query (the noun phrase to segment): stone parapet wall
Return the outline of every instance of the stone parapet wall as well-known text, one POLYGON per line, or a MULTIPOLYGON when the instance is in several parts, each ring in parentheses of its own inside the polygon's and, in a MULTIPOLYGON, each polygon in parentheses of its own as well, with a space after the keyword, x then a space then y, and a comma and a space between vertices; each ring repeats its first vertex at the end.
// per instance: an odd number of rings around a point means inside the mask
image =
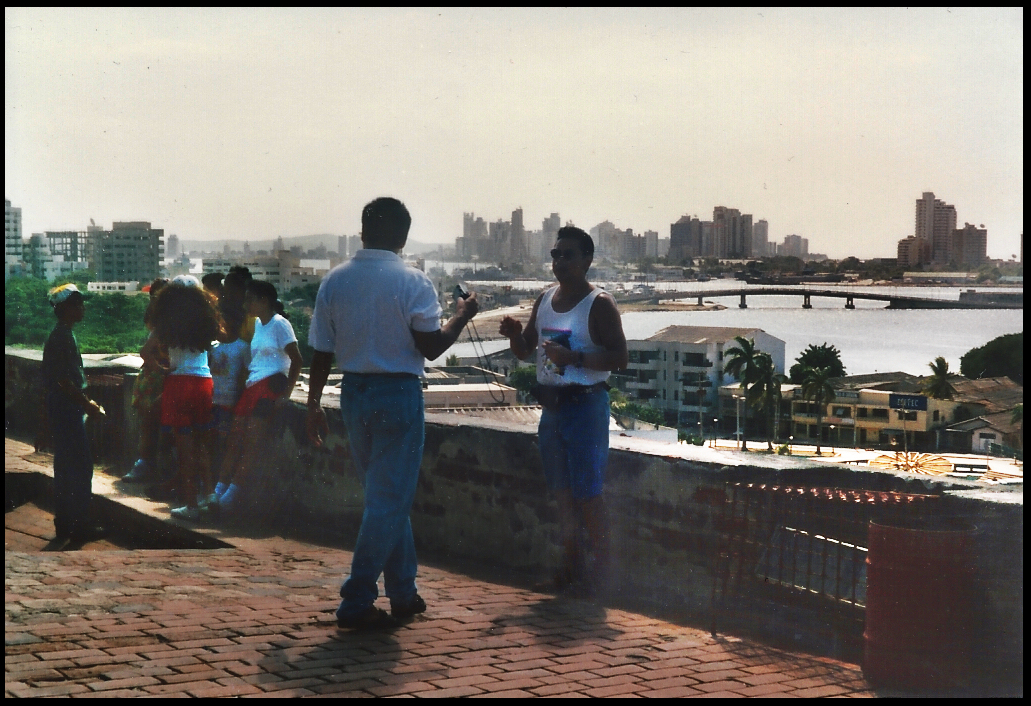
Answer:
MULTIPOLYGON (((1022 673, 1022 488, 999 489, 980 484, 898 474, 795 458, 613 437, 605 493, 612 529, 614 600, 641 610, 704 619, 710 615, 718 510, 725 501, 728 482, 828 487, 941 495, 940 507, 951 516, 976 525, 976 607, 978 659, 983 670, 1009 675, 1022 673)), ((428 412, 425 451, 411 520, 418 548, 428 556, 480 566, 515 569, 542 580, 559 565, 557 508, 547 493, 538 452, 536 430, 527 426, 428 412)), ((363 509, 362 486, 350 458, 349 446, 335 396, 324 396, 330 431, 323 448, 315 449, 306 441, 304 395, 296 390, 293 403, 279 410, 259 481, 246 491, 249 512, 264 525, 294 531, 327 543, 352 546, 363 509)), ((6 420, 30 418, 18 408, 32 397, 19 388, 30 383, 32 360, 7 353, 6 420)), ((810 622, 822 630, 821 615, 792 618, 810 622)), ((125 428, 133 429, 132 409, 126 406, 125 428)), ((120 454, 129 463, 135 450, 120 454)))

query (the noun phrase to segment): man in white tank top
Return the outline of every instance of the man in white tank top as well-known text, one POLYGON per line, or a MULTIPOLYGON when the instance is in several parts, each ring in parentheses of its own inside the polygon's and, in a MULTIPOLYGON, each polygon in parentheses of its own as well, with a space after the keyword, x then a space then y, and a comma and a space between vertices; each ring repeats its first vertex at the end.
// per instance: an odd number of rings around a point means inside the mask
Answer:
POLYGON ((555 588, 585 594, 603 587, 609 569, 609 529, 602 490, 608 451, 609 406, 606 381, 611 371, 627 368, 628 361, 627 345, 618 310, 611 295, 589 283, 586 276, 593 258, 594 244, 589 235, 580 229, 568 226, 558 230, 552 265, 558 284, 538 297, 525 330, 517 320, 506 316, 500 324, 500 333, 509 339, 512 352, 521 360, 537 353, 537 397, 544 408, 539 428, 542 463, 548 485, 557 497, 562 532, 563 564, 555 579, 555 588), (587 552, 579 542, 581 525, 587 532, 594 564, 587 566, 587 552))

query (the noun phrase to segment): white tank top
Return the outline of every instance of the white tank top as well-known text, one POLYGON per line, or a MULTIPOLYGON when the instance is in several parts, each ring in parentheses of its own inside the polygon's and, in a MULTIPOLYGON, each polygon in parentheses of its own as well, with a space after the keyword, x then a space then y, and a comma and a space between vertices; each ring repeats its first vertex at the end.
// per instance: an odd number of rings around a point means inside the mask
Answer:
POLYGON ((553 298, 559 287, 555 285, 544 294, 537 312, 536 325, 538 335, 537 358, 537 379, 540 384, 553 386, 574 385, 592 385, 609 379, 609 371, 595 370, 574 366, 566 366, 562 370, 548 359, 543 349, 543 342, 548 339, 562 344, 574 351, 589 353, 604 350, 592 342, 589 330, 589 315, 594 301, 604 290, 597 287, 586 296, 570 311, 563 313, 555 312, 552 305, 553 298))
POLYGON ((211 377, 207 351, 195 351, 191 349, 169 347, 168 353, 171 370, 170 375, 211 377))

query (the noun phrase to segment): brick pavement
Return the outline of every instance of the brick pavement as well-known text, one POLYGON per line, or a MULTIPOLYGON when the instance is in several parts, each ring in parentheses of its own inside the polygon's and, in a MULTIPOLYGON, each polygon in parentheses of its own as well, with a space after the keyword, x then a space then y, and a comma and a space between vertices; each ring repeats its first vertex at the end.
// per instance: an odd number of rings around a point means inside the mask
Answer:
MULTIPOLYGON (((336 629, 334 614, 340 581, 350 562, 350 552, 277 538, 236 540, 232 549, 127 550, 110 541, 88 545, 81 551, 42 551, 53 531, 45 511, 29 503, 6 515, 5 594, 5 696, 433 696, 875 696, 857 666, 771 648, 750 640, 710 636, 704 631, 637 614, 481 580, 431 566, 420 566, 420 591, 430 605, 428 612, 394 632, 358 633, 336 629)), ((26 457, 32 449, 6 443, 7 469, 33 470, 26 457)))

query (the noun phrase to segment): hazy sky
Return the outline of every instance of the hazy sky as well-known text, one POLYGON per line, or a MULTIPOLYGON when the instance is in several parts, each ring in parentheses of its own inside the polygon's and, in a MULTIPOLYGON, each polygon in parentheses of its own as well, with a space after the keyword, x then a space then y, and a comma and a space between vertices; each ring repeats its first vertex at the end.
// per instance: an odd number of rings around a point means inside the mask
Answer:
POLYGON ((84 228, 90 217, 108 228, 113 220, 146 220, 185 239, 259 239, 317 233, 358 233, 361 206, 380 194, 402 198, 413 212, 413 240, 451 243, 461 234, 463 210, 496 221, 522 206, 527 227, 536 228, 553 211, 587 229, 608 218, 618 227, 669 235, 669 225, 686 213, 709 219, 715 205, 733 207, 769 221, 771 241, 793 233, 809 238, 810 250, 835 256, 894 257, 896 240, 913 233, 915 200, 926 190, 956 207, 959 221, 987 225, 992 258, 1017 254, 1023 225, 1023 9, 719 10, 670 9, 530 10, 450 9, 181 10, 9 9, 5 9, 5 196, 23 209, 24 232, 84 228))

